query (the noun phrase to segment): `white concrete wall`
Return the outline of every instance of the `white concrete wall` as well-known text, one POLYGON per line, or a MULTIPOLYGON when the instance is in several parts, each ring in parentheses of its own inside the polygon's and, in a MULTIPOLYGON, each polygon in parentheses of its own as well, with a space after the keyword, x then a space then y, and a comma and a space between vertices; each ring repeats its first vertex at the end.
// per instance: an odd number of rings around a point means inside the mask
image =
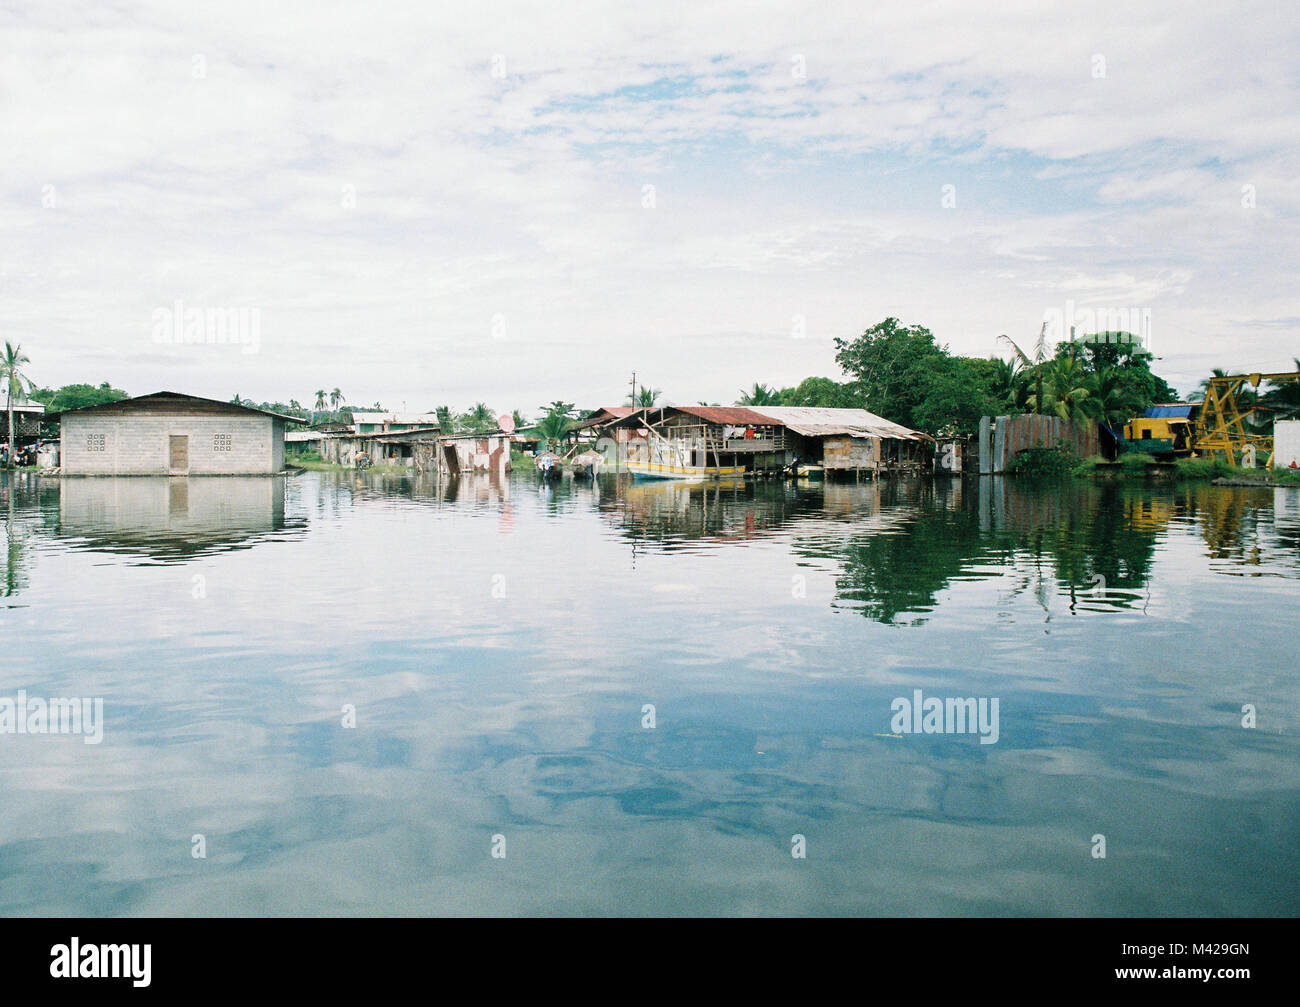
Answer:
POLYGON ((169 437, 185 435, 189 437, 189 474, 268 474, 283 469, 283 424, 269 416, 253 415, 205 416, 164 415, 147 412, 124 415, 103 414, 92 412, 65 415, 61 422, 61 471, 70 474, 169 475, 169 437), (230 451, 216 451, 215 440, 218 434, 230 436, 230 451), (102 436, 104 451, 90 450, 91 435, 102 436))
POLYGON ((1300 420, 1276 421, 1274 432, 1274 468, 1289 468, 1293 466, 1300 469, 1300 420))

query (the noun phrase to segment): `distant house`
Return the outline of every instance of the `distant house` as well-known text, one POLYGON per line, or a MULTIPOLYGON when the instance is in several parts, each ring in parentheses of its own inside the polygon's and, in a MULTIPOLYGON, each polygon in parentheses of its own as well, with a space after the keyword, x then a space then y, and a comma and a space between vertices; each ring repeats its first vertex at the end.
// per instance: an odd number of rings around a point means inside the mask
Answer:
POLYGON ((386 434, 440 428, 436 413, 415 413, 373 412, 352 410, 352 433, 360 435, 373 434, 386 434))
MULTIPOLYGON (((45 417, 45 408, 43 404, 31 402, 24 399, 14 399, 12 406, 14 417, 15 439, 19 447, 38 442, 41 422, 45 417)), ((7 411, 4 407, 4 402, 0 399, 0 442, 7 443, 9 435, 7 411)))
POLYGON ((862 409, 752 406, 746 407, 666 406, 636 410, 598 425, 595 429, 600 436, 610 436, 619 445, 620 464, 633 474, 659 478, 708 477, 782 472, 797 469, 876 477, 886 474, 916 474, 927 469, 934 439, 862 409))
POLYGON ((359 433, 325 434, 319 442, 319 449, 324 461, 349 467, 355 466, 360 455, 365 455, 372 465, 395 465, 414 467, 415 446, 418 442, 435 440, 439 435, 438 427, 434 426, 387 432, 378 431, 359 433))
POLYGON ((295 418, 241 405, 172 392, 159 393, 57 413, 61 434, 61 471, 69 475, 264 475, 283 471, 286 422, 302 422, 295 418))

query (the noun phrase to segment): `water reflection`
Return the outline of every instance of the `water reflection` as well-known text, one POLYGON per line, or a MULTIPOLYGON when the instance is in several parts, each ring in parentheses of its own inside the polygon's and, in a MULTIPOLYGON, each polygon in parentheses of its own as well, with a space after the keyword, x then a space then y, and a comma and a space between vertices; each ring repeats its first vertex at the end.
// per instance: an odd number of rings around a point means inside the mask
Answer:
POLYGON ((213 553, 248 548, 264 540, 302 532, 307 522, 302 518, 285 518, 286 479, 275 477, 214 477, 194 478, 136 477, 132 478, 69 478, 58 481, 58 518, 56 534, 74 548, 144 556, 160 562, 176 562, 213 553))
POLYGON ((641 486, 616 480, 540 487, 528 474, 444 482, 390 474, 312 473, 285 482, 282 501, 252 488, 225 512, 199 496, 226 480, 193 480, 182 498, 167 481, 2 481, 11 605, 1 606, 0 695, 103 696, 107 722, 102 746, 32 736, 0 738, 0 914, 628 914, 1290 914, 1300 898, 1294 652, 1300 494, 1201 487, 1027 486, 1006 481, 641 486), (890 700, 917 687, 932 695, 1001 697, 1001 740, 890 734, 890 700), (1115 852, 1101 871, 1088 855, 1088 836, 1110 834, 1115 852), (498 832, 509 836, 509 859, 492 860, 487 843, 498 832), (791 834, 808 836, 809 860, 790 858, 791 834), (1241 728, 1244 702, 1259 708, 1261 730, 1241 728), (194 832, 208 837, 208 860, 189 857, 194 832), (208 542, 211 550, 178 555, 174 540, 208 542), (356 708, 356 729, 341 726, 343 704, 356 708), (1230 657, 1208 651, 1206 641, 1230 641, 1230 657), (657 727, 643 727, 644 704, 656 705, 657 727))
POLYGON ((43 514, 57 499, 57 490, 47 481, 43 482, 30 473, 0 472, 0 518, 3 522, 4 545, 3 554, 3 577, 0 581, 0 597, 13 598, 28 586, 31 563, 43 514))
POLYGON ((1290 501, 1300 490, 1235 490, 1199 484, 1164 489, 1071 481, 1042 485, 1001 478, 797 486, 783 482, 692 484, 610 483, 599 509, 636 546, 673 552, 783 536, 797 556, 838 566, 835 603, 885 623, 923 621, 912 617, 934 611, 941 594, 956 582, 1005 579, 1005 596, 1037 591, 1046 611, 1048 596, 1066 597, 1071 612, 1141 608, 1158 553, 1172 526, 1193 531, 1205 542, 1206 554, 1218 572, 1295 576, 1299 567, 1300 513, 1290 501))

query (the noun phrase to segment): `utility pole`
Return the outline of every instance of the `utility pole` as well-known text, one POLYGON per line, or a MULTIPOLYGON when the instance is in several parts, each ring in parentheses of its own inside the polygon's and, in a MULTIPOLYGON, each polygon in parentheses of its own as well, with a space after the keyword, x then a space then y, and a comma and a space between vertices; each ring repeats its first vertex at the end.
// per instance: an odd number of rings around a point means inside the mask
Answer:
POLYGON ((631 404, 634 408, 637 406, 636 389, 636 373, 634 369, 632 373, 631 386, 632 390, 631 399, 631 404))

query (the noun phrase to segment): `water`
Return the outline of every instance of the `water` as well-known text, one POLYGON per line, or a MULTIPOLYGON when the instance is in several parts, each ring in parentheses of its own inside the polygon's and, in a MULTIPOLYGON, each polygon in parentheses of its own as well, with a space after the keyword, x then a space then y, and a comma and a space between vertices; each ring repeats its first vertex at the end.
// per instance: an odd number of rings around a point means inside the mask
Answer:
POLYGON ((1300 588, 1300 491, 1074 486, 1033 491, 998 478, 954 484, 681 486, 618 484, 541 489, 524 473, 504 485, 469 479, 447 489, 407 478, 309 473, 293 479, 65 480, 1 477, 0 696, 102 697, 103 737, 0 734, 0 912, 11 915, 548 914, 1275 915, 1300 909, 1297 635, 1300 588), (894 732, 892 703, 921 689, 924 696, 997 698, 999 736, 894 732))

